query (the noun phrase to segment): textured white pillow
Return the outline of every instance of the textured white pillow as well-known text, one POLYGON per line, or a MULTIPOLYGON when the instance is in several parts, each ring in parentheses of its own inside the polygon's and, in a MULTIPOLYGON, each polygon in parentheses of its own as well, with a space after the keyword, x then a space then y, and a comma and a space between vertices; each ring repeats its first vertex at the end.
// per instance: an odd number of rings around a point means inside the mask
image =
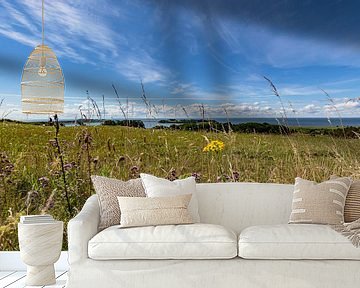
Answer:
POLYGON ((140 175, 147 197, 162 197, 179 195, 188 194, 192 194, 192 198, 188 207, 190 214, 195 224, 200 222, 200 218, 198 210, 198 203, 196 195, 196 182, 194 177, 189 177, 185 179, 170 181, 166 179, 157 177, 152 175, 141 173, 140 175))

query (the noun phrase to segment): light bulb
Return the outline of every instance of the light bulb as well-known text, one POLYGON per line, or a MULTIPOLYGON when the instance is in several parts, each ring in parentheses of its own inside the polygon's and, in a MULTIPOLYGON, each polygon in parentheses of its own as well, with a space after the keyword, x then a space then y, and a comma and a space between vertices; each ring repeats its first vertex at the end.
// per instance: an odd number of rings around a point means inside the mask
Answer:
POLYGON ((42 77, 48 76, 47 75, 47 71, 45 67, 40 67, 38 71, 38 75, 42 77))
POLYGON ((42 77, 48 76, 47 75, 47 69, 45 68, 46 64, 46 58, 45 56, 41 56, 40 61, 40 66, 38 71, 38 75, 42 77))

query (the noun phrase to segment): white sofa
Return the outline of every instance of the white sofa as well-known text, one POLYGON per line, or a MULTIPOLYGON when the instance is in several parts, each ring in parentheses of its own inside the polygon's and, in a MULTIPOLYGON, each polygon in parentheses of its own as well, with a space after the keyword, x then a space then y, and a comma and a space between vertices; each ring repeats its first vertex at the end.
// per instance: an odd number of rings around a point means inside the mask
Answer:
POLYGON ((66 287, 71 288, 111 287, 130 288, 177 288, 182 287, 197 288, 242 287, 249 288, 314 287, 319 288, 360 287, 360 249, 354 247, 346 238, 324 225, 294 224, 287 224, 291 207, 293 186, 280 184, 238 183, 222 183, 220 184, 197 184, 197 194, 201 224, 193 224, 181 226, 166 226, 120 229, 116 226, 98 232, 99 208, 96 194, 90 197, 79 214, 69 222, 68 229, 70 270, 66 287))

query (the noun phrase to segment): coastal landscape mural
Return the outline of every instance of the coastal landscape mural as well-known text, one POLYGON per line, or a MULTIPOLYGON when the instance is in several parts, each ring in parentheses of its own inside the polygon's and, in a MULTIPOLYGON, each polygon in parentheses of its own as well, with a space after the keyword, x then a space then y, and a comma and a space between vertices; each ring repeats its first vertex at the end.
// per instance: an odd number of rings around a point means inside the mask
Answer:
POLYGON ((256 182, 293 183, 296 176, 322 181, 335 174, 359 177, 360 125, 360 41, 358 29, 360 20, 357 14, 360 4, 356 1, 283 1, 207 0, 201 1, 179 0, 96 0, 80 1, 62 0, 46 1, 45 43, 57 54, 65 79, 65 93, 64 114, 59 114, 60 130, 54 126, 54 115, 30 115, 22 113, 20 80, 25 61, 35 46, 41 43, 41 0, 1 0, 0 8, 0 250, 18 250, 17 224, 21 215, 47 213, 66 222, 76 214, 93 191, 90 176, 94 174, 126 180, 139 177, 139 173, 144 172, 173 180, 193 175, 198 182, 256 182))

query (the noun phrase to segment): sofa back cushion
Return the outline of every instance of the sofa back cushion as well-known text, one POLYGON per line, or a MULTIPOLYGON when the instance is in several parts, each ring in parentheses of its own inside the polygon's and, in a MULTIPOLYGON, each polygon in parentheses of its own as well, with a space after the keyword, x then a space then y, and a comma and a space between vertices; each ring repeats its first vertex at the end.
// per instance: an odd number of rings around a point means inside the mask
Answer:
POLYGON ((101 230, 113 225, 120 225, 120 210, 117 198, 118 196, 129 197, 145 197, 146 195, 140 179, 134 179, 127 181, 122 181, 117 179, 100 176, 93 175, 91 177, 95 191, 98 197, 100 209, 100 218, 99 229, 101 230))
POLYGON ((291 210, 292 193, 294 185, 290 184, 256 183, 202 183, 197 185, 197 197, 198 201, 200 218, 202 223, 216 224, 221 225, 238 233, 248 226, 271 224, 287 224, 291 210))
POLYGON ((291 207, 294 185, 290 184, 256 183, 243 183, 206 183, 196 184, 196 194, 198 201, 198 209, 202 223, 221 225, 226 227, 239 234, 245 228, 249 226, 271 224, 287 224, 291 211, 291 207))

